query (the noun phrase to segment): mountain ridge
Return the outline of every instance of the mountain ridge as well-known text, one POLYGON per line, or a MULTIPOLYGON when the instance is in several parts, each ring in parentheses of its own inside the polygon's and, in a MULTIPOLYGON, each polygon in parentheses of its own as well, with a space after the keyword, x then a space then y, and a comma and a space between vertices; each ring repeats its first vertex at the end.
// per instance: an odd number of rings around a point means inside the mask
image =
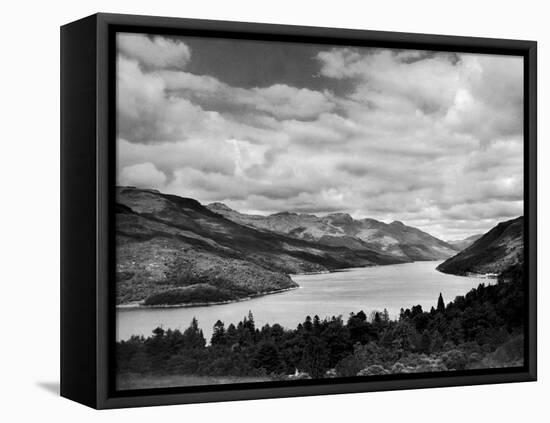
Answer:
POLYGON ((266 216, 241 213, 220 202, 208 204, 206 208, 242 225, 284 234, 295 238, 318 242, 328 245, 346 246, 355 250, 368 249, 373 250, 411 261, 439 260, 448 258, 457 253, 458 249, 447 243, 417 228, 406 225, 402 222, 397 220, 387 224, 372 218, 354 219, 349 213, 331 213, 321 216, 285 211, 271 214, 266 216))
POLYGON ((468 247, 439 265, 436 269, 442 272, 460 275, 478 274, 483 275, 499 275, 511 268, 523 265, 524 259, 524 217, 522 216, 498 224, 474 242, 468 247))
POLYGON ((402 263, 407 261, 369 249, 352 250, 344 246, 333 246, 291 237, 281 234, 240 225, 205 207, 196 200, 158 192, 130 187, 117 187, 116 200, 116 239, 117 267, 116 271, 117 305, 133 303, 153 305, 218 302, 236 300, 297 287, 288 275, 292 273, 322 272, 350 267, 358 267, 402 263))
POLYGON ((461 251, 467 248, 484 235, 485 234, 474 234, 463 239, 457 240, 450 240, 452 241, 447 240, 446 242, 457 249, 459 251, 461 251))

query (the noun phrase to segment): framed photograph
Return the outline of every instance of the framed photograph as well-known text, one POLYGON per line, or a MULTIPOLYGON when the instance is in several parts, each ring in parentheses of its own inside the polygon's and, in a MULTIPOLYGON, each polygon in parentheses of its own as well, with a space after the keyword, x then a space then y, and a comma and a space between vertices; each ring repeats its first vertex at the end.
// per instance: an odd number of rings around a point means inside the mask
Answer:
POLYGON ((61 189, 62 248, 61 303, 61 395, 96 408, 106 408, 526 381, 536 380, 536 42, 105 14, 97 14, 61 27, 61 189))

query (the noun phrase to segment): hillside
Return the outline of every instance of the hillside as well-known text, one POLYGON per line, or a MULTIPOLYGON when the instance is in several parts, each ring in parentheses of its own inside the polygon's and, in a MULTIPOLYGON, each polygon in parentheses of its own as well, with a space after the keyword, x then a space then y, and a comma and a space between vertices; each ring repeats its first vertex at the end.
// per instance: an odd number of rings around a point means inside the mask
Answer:
POLYGON ((497 275, 514 266, 523 264, 523 254, 524 218, 522 216, 515 219, 500 223, 476 241, 470 246, 456 255, 439 265, 436 269, 442 272, 460 275, 475 274, 490 274, 497 275))
POLYGON ((222 203, 213 203, 206 206, 211 210, 239 224, 251 227, 280 233, 299 239, 314 241, 322 244, 336 246, 344 246, 356 250, 372 250, 407 261, 439 260, 448 258, 455 254, 459 249, 416 228, 405 225, 401 222, 395 221, 389 224, 368 218, 357 220, 344 213, 335 213, 320 217, 312 214, 301 214, 289 212, 276 213, 268 216, 241 214, 222 203))
POLYGON ((328 271, 343 268, 400 263, 406 260, 365 248, 358 250, 303 240, 238 224, 208 209, 195 200, 157 192, 127 187, 118 187, 117 192, 116 222, 117 268, 117 304, 142 303, 149 305, 194 304, 230 301, 293 288, 297 286, 287 274, 295 273, 328 271))
POLYGON ((482 234, 476 234, 460 240, 446 241, 446 242, 458 251, 461 251, 467 248, 484 235, 482 234))

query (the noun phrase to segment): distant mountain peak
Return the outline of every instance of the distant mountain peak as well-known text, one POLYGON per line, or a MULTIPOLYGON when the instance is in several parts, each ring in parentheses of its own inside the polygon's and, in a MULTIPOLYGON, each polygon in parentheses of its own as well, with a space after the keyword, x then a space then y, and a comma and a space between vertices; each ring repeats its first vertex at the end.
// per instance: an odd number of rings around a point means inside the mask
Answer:
POLYGON ((333 213, 327 214, 327 217, 336 217, 351 218, 351 215, 347 213, 341 212, 337 212, 333 213))
POLYGON ((407 226, 401 221, 396 220, 396 221, 391 222, 390 225, 397 226, 407 226))
POLYGON ((235 211, 225 204, 221 202, 214 202, 209 204, 208 203, 207 207, 212 210, 216 210, 231 211, 235 211))
POLYGON ((340 248, 345 247, 355 251, 371 251, 403 261, 426 260, 436 260, 445 259, 455 254, 458 250, 450 245, 417 228, 406 226, 403 222, 395 221, 390 224, 370 218, 354 219, 349 213, 341 212, 334 212, 320 216, 290 211, 283 211, 267 215, 255 215, 243 213, 232 209, 222 203, 212 203, 206 207, 213 212, 219 214, 232 221, 241 225, 276 233, 307 241, 340 248))
POLYGON ((280 212, 274 213, 268 216, 274 216, 272 217, 279 216, 298 216, 298 214, 293 212, 285 211, 280 212))
POLYGON ((326 219, 330 220, 334 223, 352 223, 354 220, 350 214, 346 213, 332 213, 325 216, 326 219))

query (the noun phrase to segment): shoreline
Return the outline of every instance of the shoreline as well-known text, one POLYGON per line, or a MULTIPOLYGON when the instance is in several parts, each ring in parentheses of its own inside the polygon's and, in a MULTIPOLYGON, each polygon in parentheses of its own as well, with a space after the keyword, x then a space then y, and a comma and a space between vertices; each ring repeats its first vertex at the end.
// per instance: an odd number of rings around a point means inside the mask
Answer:
MULTIPOLYGON (((311 272, 288 273, 288 276, 303 276, 312 275, 329 274, 343 272, 347 272, 359 269, 374 268, 390 266, 405 265, 416 263, 431 263, 429 262, 438 263, 442 263, 446 259, 437 259, 435 260, 419 260, 407 262, 403 262, 386 264, 376 264, 361 266, 347 267, 330 270, 311 272)), ((440 273, 445 273, 444 271, 440 273)))
MULTIPOLYGON (((351 270, 383 266, 385 265, 366 265, 368 266, 353 267, 313 272, 309 272, 291 273, 287 274, 298 286, 254 294, 233 300, 219 301, 192 303, 165 304, 151 305, 144 305, 143 302, 134 302, 123 304, 116 304, 116 310, 145 309, 161 309, 182 308, 203 307, 236 303, 250 300, 258 297, 281 293, 301 288, 292 278, 294 276, 301 276, 318 275, 335 273, 353 271, 351 270)), ((403 264, 410 264, 408 263, 397 263, 392 265, 403 264)), ((491 277, 484 277, 487 279, 491 279, 491 277)), ((460 276, 470 276, 468 275, 457 275, 460 276)), ((442 273, 447 273, 441 271, 435 268, 442 273)), ((440 260, 432 260, 436 262, 440 260)))
POLYGON ((116 310, 141 309, 158 309, 181 308, 203 307, 236 303, 251 300, 258 297, 290 291, 300 288, 299 284, 298 286, 292 287, 249 295, 249 296, 233 300, 192 303, 167 304, 151 305, 145 305, 140 302, 136 302, 116 305, 116 310))
POLYGON ((312 275, 325 274, 329 274, 333 272, 334 271, 324 270, 326 271, 307 272, 292 273, 288 273, 288 276, 292 278, 292 276, 312 275))
POLYGON ((485 273, 467 272, 463 272, 457 273, 449 272, 436 268, 437 271, 443 274, 458 276, 463 277, 467 277, 479 279, 483 279, 494 280, 498 279, 499 273, 485 273))

